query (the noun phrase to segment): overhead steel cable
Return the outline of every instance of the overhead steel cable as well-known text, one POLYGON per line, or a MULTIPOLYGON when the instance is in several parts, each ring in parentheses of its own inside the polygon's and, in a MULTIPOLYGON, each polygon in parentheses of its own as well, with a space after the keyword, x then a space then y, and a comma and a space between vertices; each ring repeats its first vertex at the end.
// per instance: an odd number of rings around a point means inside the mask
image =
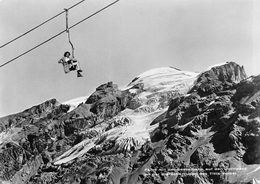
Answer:
POLYGON ((83 0, 79 2, 70 7, 54 16, 45 21, 37 26, 36 26, 33 28, 24 33, 17 37, 4 44, 0 46, 0 48, 2 48, 7 45, 24 36, 29 33, 45 24, 55 18, 59 16, 68 10, 73 8, 78 5, 84 1, 86 0, 83 0))
POLYGON ((1 67, 2 67, 8 64, 9 63, 10 63, 15 60, 28 53, 42 45, 48 42, 58 36, 67 31, 65 30, 61 32, 48 39, 32 48, 21 54, 5 63, 1 65, 0 66, 1 67))
POLYGON ((70 29, 76 26, 86 20, 97 14, 111 6, 121 0, 117 0, 113 2, 99 10, 87 17, 78 22, 68 28, 70 29))
MULTIPOLYGON (((0 65, 0 68, 15 60, 28 53, 42 45, 46 43, 60 35, 65 32, 67 32, 67 29, 55 35, 41 43, 30 49, 23 53, 12 59, 7 62, 3 63, 5 64, 0 65)), ((99 10, 87 17, 76 23, 68 28, 69 29, 70 29, 76 26, 86 20, 90 18, 104 10, 111 6, 121 0, 117 0, 113 2, 99 10)))

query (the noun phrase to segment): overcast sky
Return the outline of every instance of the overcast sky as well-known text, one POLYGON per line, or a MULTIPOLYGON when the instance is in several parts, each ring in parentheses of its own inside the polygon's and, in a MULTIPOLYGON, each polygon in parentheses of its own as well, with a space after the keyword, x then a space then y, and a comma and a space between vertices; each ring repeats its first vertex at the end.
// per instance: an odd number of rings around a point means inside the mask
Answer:
MULTIPOLYGON (((84 78, 77 78, 75 72, 64 74, 62 66, 56 62, 63 56, 64 52, 71 49, 65 33, 42 46, 5 66, 0 69, 0 117, 21 111, 55 97, 60 102, 91 94, 101 84, 112 81, 122 87, 126 86, 134 77, 150 69, 168 66, 173 66, 183 70, 200 72, 212 65, 229 61, 234 61, 244 66, 248 75, 260 75, 260 0, 125 0, 121 0, 108 9, 100 13, 70 30, 71 39, 75 47, 75 57, 79 60, 83 70, 84 78)), ((62 11, 81 0, 0 0, 0 46, 62 11)), ((65 14, 62 15, 38 29, 16 41, 0 49, 0 65, 42 42, 65 29, 65 14)), ((69 25, 73 24, 88 16, 113 1, 109 0, 87 0, 69 11, 69 25)))

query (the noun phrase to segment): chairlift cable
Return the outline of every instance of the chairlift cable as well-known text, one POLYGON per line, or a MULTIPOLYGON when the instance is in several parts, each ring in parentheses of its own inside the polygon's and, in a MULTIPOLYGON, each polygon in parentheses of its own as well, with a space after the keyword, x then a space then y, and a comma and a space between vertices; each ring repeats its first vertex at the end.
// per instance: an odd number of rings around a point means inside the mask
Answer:
MULTIPOLYGON (((65 12, 66 12, 65 10, 61 12, 45 21, 37 26, 36 26, 33 28, 24 33, 17 37, 4 44, 0 46, 0 48, 2 48, 18 39, 24 36, 29 33, 45 24, 55 18, 59 16, 65 12)), ((71 9, 78 5, 84 1, 86 0, 83 0, 79 2, 68 8, 67 10, 71 9)))
MULTIPOLYGON (((0 64, 0 68, 10 63, 24 55, 28 53, 42 45, 50 41, 60 35, 67 31, 68 30, 63 30, 63 31, 55 35, 41 43, 30 49, 23 53, 8 61, 1 65, 0 64)), ((117 0, 113 2, 99 10, 87 17, 76 23, 68 28, 69 29, 70 29, 78 25, 84 21, 85 21, 90 18, 106 9, 111 6, 118 2, 119 1, 121 0, 117 0)))

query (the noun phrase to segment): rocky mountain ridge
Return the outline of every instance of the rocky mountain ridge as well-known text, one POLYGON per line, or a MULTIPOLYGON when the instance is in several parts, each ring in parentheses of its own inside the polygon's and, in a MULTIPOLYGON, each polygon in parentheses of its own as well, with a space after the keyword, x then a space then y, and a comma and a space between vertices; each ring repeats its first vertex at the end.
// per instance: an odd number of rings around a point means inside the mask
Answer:
POLYGON ((171 67, 159 68, 148 71, 138 76, 124 89, 118 89, 117 85, 110 82, 100 85, 85 101, 72 110, 70 104, 61 104, 56 99, 52 99, 28 109, 20 113, 0 118, 0 183, 34 184, 42 183, 46 184, 57 183, 68 184, 111 183, 115 184, 158 183, 246 183, 260 180, 260 105, 260 75, 247 77, 244 68, 233 62, 228 62, 201 73, 187 72, 171 67))

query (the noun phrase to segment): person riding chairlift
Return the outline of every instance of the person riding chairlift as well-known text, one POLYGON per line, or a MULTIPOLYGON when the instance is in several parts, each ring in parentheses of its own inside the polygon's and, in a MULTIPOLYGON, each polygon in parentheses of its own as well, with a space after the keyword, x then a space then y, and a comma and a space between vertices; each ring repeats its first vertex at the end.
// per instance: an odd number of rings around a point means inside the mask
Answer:
POLYGON ((68 73, 70 71, 77 70, 77 77, 83 77, 81 73, 79 73, 83 71, 80 68, 79 62, 74 58, 69 56, 71 55, 70 52, 66 51, 64 54, 64 57, 61 58, 58 62, 58 63, 62 63, 64 67, 66 65, 64 64, 69 64, 69 71, 68 71, 64 69, 65 73, 68 73))

